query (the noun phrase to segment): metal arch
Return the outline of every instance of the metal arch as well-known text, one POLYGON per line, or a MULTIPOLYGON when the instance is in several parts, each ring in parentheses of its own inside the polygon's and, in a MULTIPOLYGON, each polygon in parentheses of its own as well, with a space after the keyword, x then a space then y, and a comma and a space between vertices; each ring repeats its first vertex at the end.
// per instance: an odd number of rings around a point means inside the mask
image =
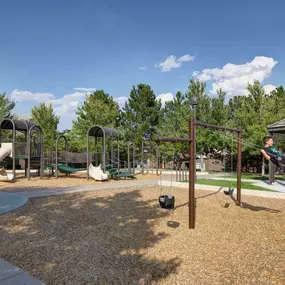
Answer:
POLYGON ((104 129, 103 135, 102 148, 103 146, 102 151, 102 160, 104 174, 106 171, 106 154, 105 156, 106 150, 106 138, 105 131, 104 129))
MULTIPOLYGON (((40 138, 40 178, 43 178, 43 140, 42 131, 41 127, 37 125, 33 125, 28 131, 27 141, 28 153, 28 164, 27 177, 29 181, 30 179, 30 172, 31 154, 31 134, 33 130, 37 130, 39 134, 40 138)), ((26 122, 24 123, 28 126, 26 122)))
POLYGON ((114 137, 119 137, 119 133, 114 129, 112 128, 108 128, 97 125, 95 125, 91 127, 88 130, 89 137, 90 136, 96 137, 97 136, 97 132, 101 130, 103 134, 104 132, 105 134, 105 136, 114 137), (90 135, 90 131, 92 130, 95 129, 95 135, 90 135))
POLYGON ((87 134, 87 139, 86 137, 87 145, 87 160, 86 164, 87 162, 86 168, 87 166, 87 180, 89 180, 89 133, 90 129, 89 127, 87 134))
POLYGON ((56 155, 55 159, 56 167, 56 178, 58 178, 58 143, 61 138, 63 138, 65 142, 66 159, 66 164, 67 162, 67 157, 68 147, 68 143, 67 138, 63 135, 59 135, 56 140, 56 155))
POLYGON ((95 137, 95 148, 97 144, 97 138, 100 137, 96 135, 99 133, 97 132, 102 131, 102 147, 103 145, 102 154, 102 161, 104 173, 106 170, 106 159, 105 155, 106 149, 106 137, 116 137, 117 139, 117 145, 118 159, 119 157, 119 139, 120 135, 118 131, 112 128, 107 128, 97 125, 93 125, 95 126, 90 127, 87 132, 87 179, 89 179, 89 163, 90 165, 89 158, 89 145, 90 141, 89 137, 91 136, 95 137), (95 133, 91 135, 90 136, 91 129, 92 131, 95 127, 95 133))
POLYGON ((22 121, 26 126, 26 134, 29 130, 29 127, 26 121, 22 121))
POLYGON ((2 130, 1 126, 4 121, 10 121, 13 127, 12 132, 13 136, 12 141, 12 151, 13 167, 13 178, 14 180, 16 176, 15 165, 16 167, 15 158, 15 151, 16 135, 16 129, 14 121, 8 118, 3 119, 0 123, 0 131, 2 130))
POLYGON ((106 139, 105 128, 101 126, 97 125, 93 125, 95 126, 90 127, 87 132, 87 179, 89 179, 89 163, 90 165, 89 158, 89 143, 90 131, 96 127, 95 134, 93 137, 97 138, 97 133, 100 129, 101 130, 103 135, 102 138, 103 138, 102 143, 103 148, 102 151, 102 157, 103 171, 106 172, 106 166, 105 155, 106 139))
POLYGON ((4 118, 1 122, 1 126, 4 121, 9 121, 14 126, 16 131, 19 130, 25 131, 28 132, 29 128, 28 122, 27 121, 19 120, 13 120, 9 118, 4 118), (24 129, 20 126, 17 127, 17 123, 18 125, 19 123, 24 124, 26 128, 27 129, 24 129))
POLYGON ((9 118, 5 118, 1 120, 0 125, 0 130, 2 130, 2 126, 1 128, 3 122, 6 121, 10 121, 11 122, 13 127, 13 131, 17 130, 16 129, 15 124, 13 120, 9 118))
POLYGON ((133 173, 134 176, 135 174, 135 146, 134 142, 128 142, 127 145, 127 152, 128 156, 127 154, 128 160, 128 173, 133 173), (130 153, 130 149, 132 146, 132 153, 133 167, 131 167, 130 153))

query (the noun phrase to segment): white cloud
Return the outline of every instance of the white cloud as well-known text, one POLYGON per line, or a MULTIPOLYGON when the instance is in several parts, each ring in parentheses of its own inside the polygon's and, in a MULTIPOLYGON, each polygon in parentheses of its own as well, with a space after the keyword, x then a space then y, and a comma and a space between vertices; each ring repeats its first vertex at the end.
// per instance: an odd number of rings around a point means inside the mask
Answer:
POLYGON ((188 55, 184 55, 182 56, 177 60, 176 56, 172 55, 171 55, 167 57, 167 59, 159 64, 156 64, 155 67, 159 67, 160 68, 162 72, 167 72, 172 70, 173 69, 181 67, 182 63, 185 62, 193 61, 194 60, 194 56, 188 55))
POLYGON ((177 60, 180 62, 186 62, 193 61, 194 60, 194 56, 189 55, 185 55, 181 57, 177 60))
POLYGON ((181 66, 181 63, 176 61, 176 57, 174 55, 170 55, 165 61, 160 63, 158 66, 161 68, 162 72, 167 72, 172 70, 173 69, 177 68, 181 66))
POLYGON ((61 105, 68 105, 75 102, 78 102, 85 98, 86 94, 88 95, 91 93, 89 92, 86 93, 82 92, 74 92, 76 93, 68 94, 64 95, 63 97, 51 100, 51 103, 56 106, 61 105))
POLYGON ((11 99, 16 101, 18 102, 25 101, 29 101, 44 102, 48 100, 50 100, 54 98, 54 95, 49 93, 34 93, 27 91, 15 89, 11 92, 10 97, 11 99))
POLYGON ((138 69, 143 71, 147 69, 148 68, 142 66, 138 68, 138 69))
POLYGON ((172 99, 174 98, 172 93, 168 92, 169 93, 163 93, 157 96, 156 99, 159 100, 160 98, 162 105, 162 107, 164 107, 166 102, 174 100, 172 99))
POLYGON ((261 56, 256 56, 252 61, 247 63, 238 65, 230 63, 228 63, 221 68, 205 69, 201 72, 195 71, 193 72, 192 76, 197 79, 204 81, 213 81, 212 88, 209 93, 216 94, 216 90, 221 88, 223 90, 229 95, 237 95, 246 94, 246 90, 248 83, 252 84, 256 80, 263 82, 265 78, 270 77, 272 70, 278 62, 272 58, 261 56))
MULTIPOLYGON (((90 95, 91 93, 90 91, 84 92, 79 92, 77 91, 73 93, 64 95, 63 97, 57 98, 52 94, 48 93, 34 93, 27 91, 14 89, 10 95, 10 98, 22 103, 16 106, 16 110, 18 114, 22 117, 28 113, 23 113, 24 111, 28 112, 27 110, 31 109, 36 103, 41 103, 43 102, 52 104, 56 115, 60 116, 60 120, 59 127, 60 130, 68 128, 71 128, 72 124, 72 120, 76 118, 75 110, 80 103, 84 100, 86 95, 90 95)), ((91 88, 79 88, 83 90, 87 90, 91 88)))
POLYGON ((65 128, 70 128, 71 126, 72 120, 76 118, 75 111, 77 107, 85 98, 85 96, 91 94, 91 92, 75 92, 75 93, 64 95, 63 97, 51 100, 51 104, 54 106, 54 110, 56 115, 60 116, 60 124, 61 126, 65 125, 65 128))
POLYGON ((277 87, 271 84, 267 84, 269 85, 265 85, 263 86, 265 93, 266 94, 270 94, 273 90, 277 89, 275 88, 277 87))
POLYGON ((93 92, 97 90, 94 88, 86 88, 76 87, 78 88, 73 88, 74 90, 84 92, 93 92))
POLYGON ((115 100, 118 104, 121 110, 123 107, 124 107, 126 102, 127 102, 128 98, 129 97, 122 96, 120 97, 114 98, 115 100))

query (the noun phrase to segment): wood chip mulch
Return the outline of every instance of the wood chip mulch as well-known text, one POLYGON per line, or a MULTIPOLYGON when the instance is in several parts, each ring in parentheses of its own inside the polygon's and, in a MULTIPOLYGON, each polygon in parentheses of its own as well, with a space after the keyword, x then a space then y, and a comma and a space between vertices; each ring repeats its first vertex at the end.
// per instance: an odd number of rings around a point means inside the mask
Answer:
MULTIPOLYGON (((187 189, 174 189, 177 208, 173 211, 160 209, 158 205, 159 188, 138 187, 134 188, 104 190, 100 191, 32 199, 26 206, 7 216, 0 216, 0 256, 20 268, 49 285, 120 284, 202 284, 255 284, 259 285, 278 284, 285 284, 285 200, 243 197, 243 208, 236 206, 229 196, 219 193, 204 191, 197 191, 197 218, 195 230, 188 230, 187 189), (166 226, 169 220, 179 222, 180 226, 176 229, 166 226), (225 207, 228 202, 230 207, 225 207)), ((170 193, 166 188, 163 193, 170 193)))

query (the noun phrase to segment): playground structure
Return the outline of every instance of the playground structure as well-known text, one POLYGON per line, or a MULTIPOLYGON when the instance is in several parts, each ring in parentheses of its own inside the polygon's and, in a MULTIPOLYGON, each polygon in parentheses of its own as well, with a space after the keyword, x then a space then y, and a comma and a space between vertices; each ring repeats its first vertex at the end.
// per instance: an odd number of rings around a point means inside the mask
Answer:
MULTIPOLYGON (((104 181, 109 179, 109 177, 116 179, 125 178, 136 178, 129 172, 121 172, 121 162, 119 158, 119 133, 113 129, 95 125, 88 129, 87 136, 87 151, 82 153, 72 153, 67 150, 69 149, 67 138, 63 135, 59 135, 56 141, 55 152, 55 156, 52 152, 52 157, 55 157, 55 161, 53 161, 48 166, 56 172, 56 178, 58 178, 58 172, 65 173, 66 175, 87 170, 87 179, 92 178, 99 181, 104 181), (65 145, 65 151, 59 154, 59 141, 63 138, 65 145), (90 141, 90 137, 94 137, 94 148, 95 152, 91 152, 90 141), (77 163, 86 164, 84 168, 79 168, 72 166, 77 163), (99 150, 98 139, 102 139, 101 152, 99 150), (114 144, 113 138, 115 138, 117 145, 117 147, 114 151, 113 142, 114 144), (107 145, 109 145, 109 149, 107 151, 107 145)), ((130 160, 128 155, 128 158, 130 166, 130 160)), ((128 149, 128 153, 129 154, 129 148, 128 149)))
MULTIPOLYGON (((82 171, 87 170, 87 180, 91 177, 97 180, 107 180, 110 176, 115 179, 126 178, 135 178, 134 157, 135 150, 133 148, 133 171, 121 171, 121 162, 119 158, 119 133, 113 129, 95 125, 89 128, 87 135, 87 152, 79 153, 72 153, 68 151, 68 145, 67 138, 63 135, 59 135, 56 141, 55 150, 51 152, 51 158, 45 159, 43 152, 43 144, 42 129, 36 123, 6 118, 0 122, 0 131, 1 135, 0 140, 0 162, 2 167, 0 169, 0 181, 13 181, 16 177, 16 162, 20 161, 18 166, 25 169, 25 177, 30 181, 31 173, 31 169, 36 169, 40 177, 44 178, 44 167, 51 169, 53 174, 58 178, 58 172, 65 173, 66 175, 82 171), (3 132, 5 130, 12 131, 11 142, 2 141, 4 137, 3 132), (59 141, 63 139, 65 143, 65 151, 59 155, 59 141), (94 137, 94 142, 95 152, 90 152, 90 137, 94 137), (87 167, 76 168, 72 165, 83 162, 87 167), (98 139, 102 140, 101 152, 99 154, 98 139), (12 173, 7 172, 7 165, 11 163, 12 173), (113 149, 114 145, 114 137, 117 144, 116 150, 113 149), (107 153, 107 143, 110 146, 107 153), (17 140, 20 136, 21 140, 17 140), (109 176, 106 172, 110 172, 109 176)), ((128 146, 128 167, 130 170, 130 165, 129 143, 128 146)), ((124 163, 127 169, 126 163, 124 163)))
MULTIPOLYGON (((107 181, 106 172, 108 172, 112 178, 116 179, 125 178, 125 179, 130 178, 134 180, 135 176, 129 172, 120 172, 121 166, 119 146, 119 138, 120 138, 119 134, 115 129, 103 127, 96 125, 89 128, 87 134, 87 179, 89 179, 91 175, 98 177, 107 181), (100 168, 98 166, 97 168, 92 165, 92 161, 90 161, 90 137, 94 137, 95 147, 95 153, 98 154, 98 138, 102 138, 102 148, 100 168), (110 152, 109 163, 107 163, 106 158, 106 145, 108 142, 109 137, 110 152), (114 137, 115 138, 117 145, 116 151, 114 151, 113 142, 114 137), (102 173, 99 172, 102 164, 102 173), (117 157, 115 156, 117 151, 117 157)), ((98 157, 95 155, 95 165, 99 164, 97 161, 98 157)))
MULTIPOLYGON (((283 119, 281 120, 276 122, 272 124, 267 127, 268 133, 273 136, 274 142, 276 145, 284 151, 285 147, 285 119, 283 119)), ((269 184, 271 184, 275 182, 276 181, 275 177, 276 171, 276 165, 274 165, 270 160, 269 162, 269 184)), ((284 168, 283 170, 283 176, 284 174, 284 168)))
POLYGON ((188 127, 189 133, 189 138, 180 138, 158 137, 155 141, 157 144, 162 143, 189 143, 189 171, 188 175, 189 187, 189 229, 195 229, 196 213, 195 185, 196 177, 196 127, 199 127, 215 129, 232 132, 237 134, 238 140, 237 163, 237 198, 236 203, 239 207, 241 204, 241 170, 242 148, 242 130, 237 128, 230 128, 222 126, 213 125, 201 122, 196 121, 195 114, 196 103, 194 103, 194 115, 189 117, 189 123, 188 127))
MULTIPOLYGON (((87 132, 87 179, 89 179, 89 167, 88 169, 90 162, 89 152, 90 146, 90 137, 94 137, 95 148, 95 152, 98 153, 98 138, 102 138, 102 152, 101 161, 102 167, 104 172, 106 172, 106 166, 107 166, 105 154, 106 152, 106 145, 108 138, 110 143, 111 149, 111 158, 110 158, 112 162, 115 162, 116 157, 114 156, 113 145, 113 139, 114 137, 117 143, 117 161, 119 158, 119 133, 115 130, 111 128, 106 128, 101 126, 95 125, 91 127, 90 127, 87 132)), ((118 162, 118 172, 120 168, 120 165, 118 162)))
POLYGON ((42 131, 40 127, 34 123, 18 120, 13 120, 8 118, 4 118, 0 123, 0 130, 1 134, 0 139, 1 146, 0 151, 0 162, 5 163, 5 159, 6 160, 12 159, 12 175, 7 173, 3 168, 1 175, 7 178, 7 180, 14 180, 16 176, 16 159, 22 160, 24 161, 25 175, 29 180, 31 175, 30 169, 37 169, 41 178, 43 177, 43 167, 44 161, 43 150, 42 131), (3 130, 12 130, 12 142, 2 142, 3 134, 3 130), (17 132, 22 132, 24 135, 24 142, 17 142, 17 132), (35 130, 37 133, 37 137, 33 136, 35 130))
MULTIPOLYGON (((56 143, 55 164, 55 168, 56 178, 58 178, 58 172, 61 172, 67 174, 75 173, 81 171, 88 169, 86 168, 76 168, 68 165, 69 160, 68 157, 71 156, 75 156, 79 153, 69 153, 68 150, 68 143, 67 138, 63 135, 59 135, 57 138, 56 143), (59 148, 59 143, 60 139, 64 139, 65 147, 65 152, 63 155, 65 158, 65 163, 61 162, 59 162, 58 152, 59 148)), ((98 167, 94 167, 91 162, 88 167, 88 165, 87 165, 90 176, 96 180, 102 181, 108 179, 108 175, 101 170, 101 163, 98 167)), ((85 153, 82 153, 83 157, 86 159, 85 153)), ((87 151, 87 155, 89 156, 89 154, 87 151)), ((82 154, 79 154, 79 158, 80 156, 82 154)), ((74 158, 73 161, 74 163, 74 158)))

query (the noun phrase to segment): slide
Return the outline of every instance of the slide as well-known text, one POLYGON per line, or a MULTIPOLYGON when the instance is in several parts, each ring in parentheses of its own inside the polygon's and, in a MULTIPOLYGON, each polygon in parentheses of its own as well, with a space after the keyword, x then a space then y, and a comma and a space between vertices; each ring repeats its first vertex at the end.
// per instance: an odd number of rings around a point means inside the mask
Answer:
POLYGON ((98 167, 94 167, 91 162, 91 164, 89 166, 89 175, 96 180, 101 181, 108 180, 108 174, 103 172, 101 169, 101 163, 98 167))
POLYGON ((59 163, 58 166, 58 171, 62 173, 65 173, 70 174, 86 170, 86 168, 75 168, 68 165, 62 164, 59 163))
MULTIPOLYGON (((13 149, 9 146, 5 146, 0 148, 0 161, 3 161, 7 156, 11 156, 12 150, 13 149)), ((6 169, 0 169, 0 181, 9 181, 13 180, 13 174, 8 173, 4 170, 6 169)))
POLYGON ((4 146, 6 147, 1 147, 0 150, 0 161, 4 160, 7 156, 11 156, 12 150, 12 149, 13 148, 9 147, 4 146))

